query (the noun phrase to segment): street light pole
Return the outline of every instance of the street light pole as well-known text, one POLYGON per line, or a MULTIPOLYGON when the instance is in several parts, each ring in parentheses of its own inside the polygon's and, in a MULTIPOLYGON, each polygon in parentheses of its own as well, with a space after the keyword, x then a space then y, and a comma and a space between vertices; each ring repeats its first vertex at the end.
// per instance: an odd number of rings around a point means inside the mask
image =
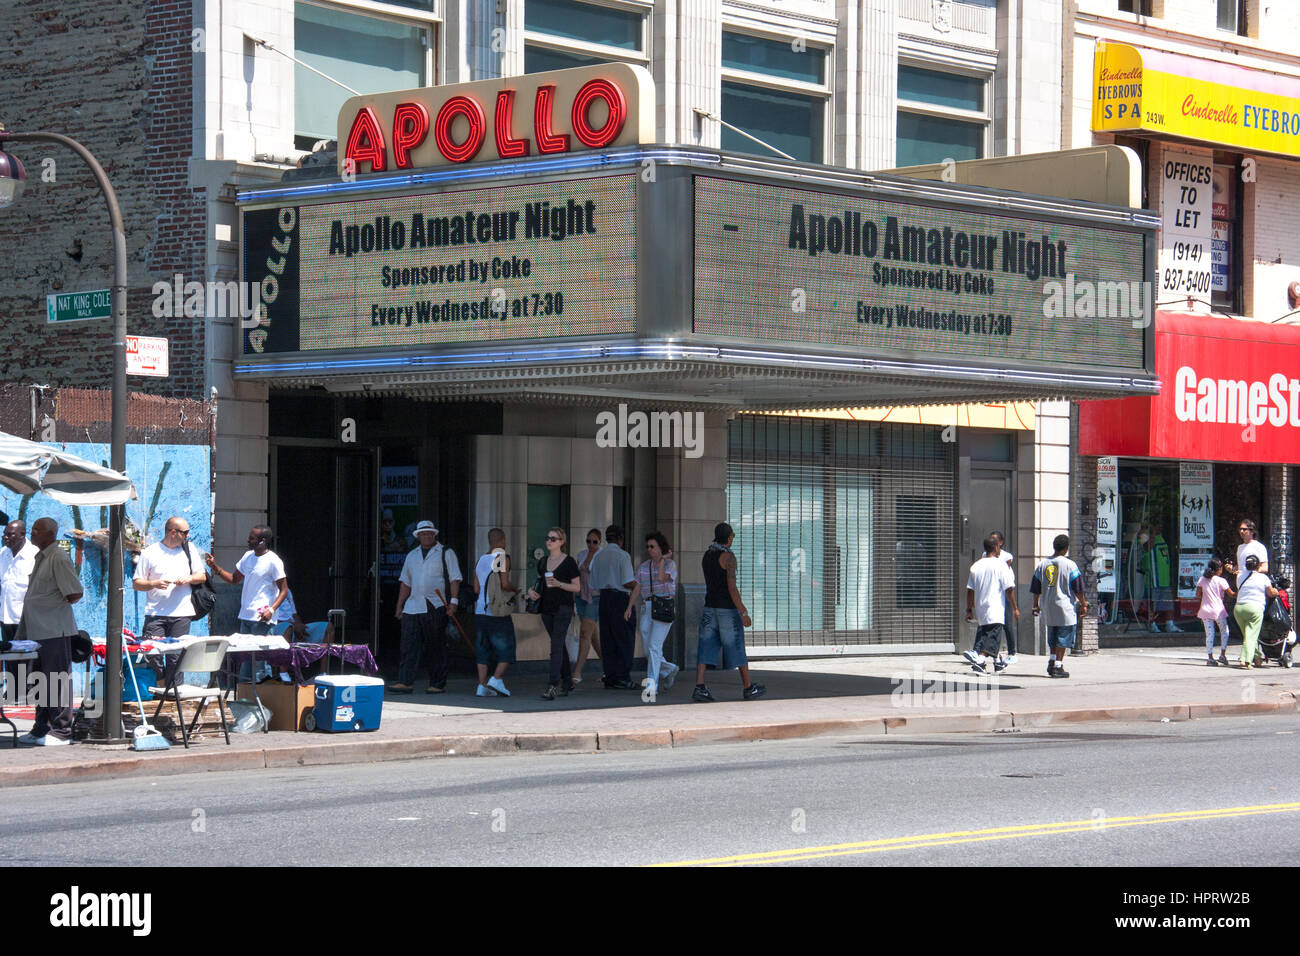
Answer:
MULTIPOLYGON (((114 269, 111 291, 113 315, 113 370, 111 400, 111 469, 124 473, 127 393, 126 376, 126 313, 127 257, 123 220, 115 193, 102 166, 86 147, 69 137, 49 132, 12 132, 0 129, 0 149, 5 142, 45 142, 63 145, 77 154, 91 170, 105 198, 113 231, 114 269)), ((117 691, 121 684, 123 605, 123 505, 111 505, 108 549, 106 651, 104 706, 104 729, 101 743, 122 742, 121 695, 117 691)))

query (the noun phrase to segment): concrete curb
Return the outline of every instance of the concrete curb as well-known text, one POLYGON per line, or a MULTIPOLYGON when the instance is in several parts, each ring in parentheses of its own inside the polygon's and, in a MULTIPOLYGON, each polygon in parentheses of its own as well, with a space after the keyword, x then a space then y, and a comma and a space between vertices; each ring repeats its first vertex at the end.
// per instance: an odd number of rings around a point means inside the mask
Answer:
POLYGON ((621 752, 718 743, 790 739, 841 734, 899 735, 990 731, 1106 721, 1177 721, 1218 717, 1300 713, 1300 698, 1286 691, 1270 701, 1091 708, 981 714, 924 714, 853 719, 835 719, 647 730, 545 734, 468 734, 381 740, 350 740, 267 749, 190 752, 178 748, 161 754, 130 755, 32 767, 0 767, 0 788, 143 776, 366 763, 443 756, 490 756, 520 753, 562 753, 621 752))

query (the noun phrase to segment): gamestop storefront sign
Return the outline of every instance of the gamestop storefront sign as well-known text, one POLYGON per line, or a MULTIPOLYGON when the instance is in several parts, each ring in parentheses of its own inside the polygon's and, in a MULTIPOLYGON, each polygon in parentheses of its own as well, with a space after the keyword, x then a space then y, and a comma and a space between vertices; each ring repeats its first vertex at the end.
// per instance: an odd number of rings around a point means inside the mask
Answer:
POLYGON ((424 87, 411 90, 353 97, 345 102, 338 117, 339 173, 345 178, 355 175, 599 150, 654 142, 654 80, 644 68, 625 64, 609 63, 579 68, 440 87, 424 87))
POLYGON ((1080 451, 1086 455, 1117 455, 1242 463, 1300 463, 1300 329, 1237 320, 1156 313, 1156 367, 1163 387, 1158 397, 1080 403, 1080 451))

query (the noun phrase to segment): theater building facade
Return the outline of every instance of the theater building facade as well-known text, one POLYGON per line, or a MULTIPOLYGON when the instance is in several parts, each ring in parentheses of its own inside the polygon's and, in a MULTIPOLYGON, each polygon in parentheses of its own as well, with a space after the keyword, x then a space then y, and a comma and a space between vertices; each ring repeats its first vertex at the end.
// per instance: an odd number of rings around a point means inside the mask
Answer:
POLYGON ((234 377, 269 389, 269 513, 281 533, 329 518, 332 536, 285 546, 300 605, 353 608, 349 625, 389 650, 393 581, 415 520, 430 517, 463 560, 484 550, 488 528, 506 529, 519 583, 531 581, 547 527, 563 526, 576 546, 589 528, 621 523, 638 561, 646 531, 662 530, 682 565, 684 609, 673 639, 690 652, 704 590, 699 561, 719 520, 736 528, 742 590, 755 622, 749 641, 758 656, 952 650, 960 639, 965 571, 987 529, 1000 526, 1027 534, 1026 563, 1038 549, 1032 517, 1043 457, 1034 439, 1041 400, 1152 396, 1158 391, 1149 298, 1110 316, 1079 306, 1076 291, 1100 282, 1144 284, 1154 267, 1156 221, 1151 212, 657 142, 655 81, 647 70, 628 64, 603 64, 511 78, 356 97, 342 105, 335 166, 239 193, 242 277, 262 289, 263 314, 240 330, 234 377))

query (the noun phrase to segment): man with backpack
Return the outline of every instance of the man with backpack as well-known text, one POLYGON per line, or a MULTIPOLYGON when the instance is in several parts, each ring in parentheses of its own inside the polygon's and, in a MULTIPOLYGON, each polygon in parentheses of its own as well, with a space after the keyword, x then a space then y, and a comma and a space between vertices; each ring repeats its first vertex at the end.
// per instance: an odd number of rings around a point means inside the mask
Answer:
POLYGON ((438 531, 430 520, 421 520, 414 531, 420 545, 407 554, 399 578, 396 618, 401 622, 400 657, 398 681, 388 686, 390 692, 410 693, 423 654, 427 659, 430 677, 427 693, 434 694, 445 692, 448 666, 445 642, 448 608, 438 594, 447 595, 452 614, 459 604, 458 593, 462 576, 455 553, 436 542, 438 531))
POLYGON ((509 665, 514 662, 516 646, 512 615, 517 609, 515 596, 520 589, 510 580, 510 561, 505 533, 501 528, 492 528, 488 535, 489 551, 478 559, 475 569, 474 584, 475 595, 476 657, 478 676, 476 695, 482 697, 511 696, 502 679, 509 665), (492 678, 488 678, 489 669, 495 661, 495 670, 492 678))

